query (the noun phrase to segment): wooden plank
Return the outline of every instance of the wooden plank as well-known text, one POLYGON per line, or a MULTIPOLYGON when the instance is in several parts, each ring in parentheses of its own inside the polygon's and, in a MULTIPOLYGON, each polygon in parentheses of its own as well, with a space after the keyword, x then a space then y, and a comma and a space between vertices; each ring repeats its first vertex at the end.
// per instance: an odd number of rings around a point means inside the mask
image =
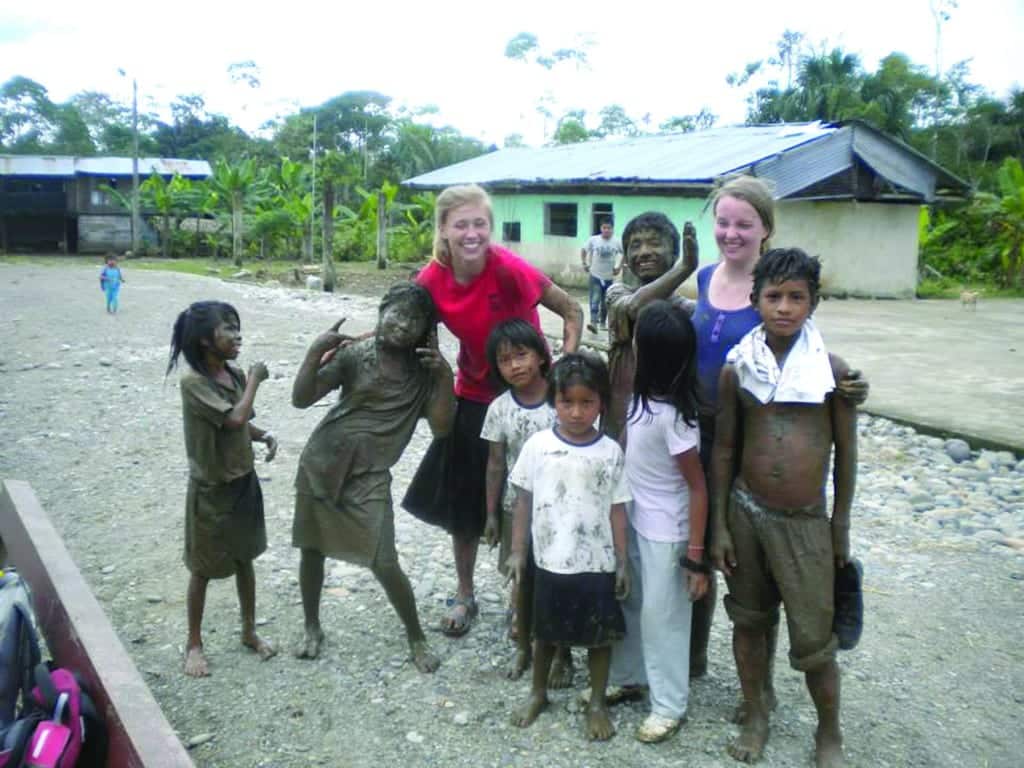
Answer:
POLYGON ((148 689, 28 483, 6 479, 0 488, 0 537, 7 549, 9 560, 32 588, 37 621, 55 662, 79 673, 87 683, 99 710, 104 714, 110 738, 110 750, 107 763, 112 768, 194 768, 194 764, 148 689))

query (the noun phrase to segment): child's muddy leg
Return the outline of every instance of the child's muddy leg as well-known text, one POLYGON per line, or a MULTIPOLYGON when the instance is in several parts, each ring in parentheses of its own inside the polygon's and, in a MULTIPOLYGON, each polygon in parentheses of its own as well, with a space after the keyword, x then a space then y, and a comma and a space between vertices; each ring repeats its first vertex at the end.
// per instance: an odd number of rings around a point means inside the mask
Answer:
POLYGON ((558 646, 555 655, 551 670, 549 675, 548 686, 552 689, 563 689, 571 687, 573 679, 574 671, 573 660, 570 647, 566 646, 558 646))
POLYGON ((522 581, 514 591, 514 602, 517 650, 506 674, 507 678, 513 680, 519 679, 529 667, 532 659, 532 625, 534 582, 534 568, 528 565, 524 570, 522 581))
POLYGON ((553 657, 556 649, 555 645, 537 640, 534 644, 533 655, 534 666, 531 691, 527 702, 515 711, 511 720, 512 724, 519 727, 526 727, 532 724, 543 710, 548 706, 547 689, 547 682, 553 657))
POLYGON ((753 629, 735 626, 733 636, 733 649, 744 700, 745 715, 739 736, 728 748, 730 755, 741 762, 755 763, 762 755, 769 733, 769 718, 764 696, 764 689, 767 670, 767 631, 760 628, 753 629))
POLYGON ((258 636, 255 630, 255 575, 252 561, 239 561, 236 565, 236 584, 239 600, 242 626, 241 639, 242 644, 259 655, 260 659, 264 661, 273 657, 277 652, 272 645, 258 636))
POLYGON ((434 672, 440 664, 440 660, 430 649, 420 623, 416 606, 415 597, 409 581, 396 560, 383 565, 376 564, 370 569, 385 591, 389 601, 396 611, 404 626, 414 665, 422 672, 434 672))
MULTIPOLYGON (((779 623, 775 622, 766 632, 767 652, 767 668, 764 689, 764 703, 768 713, 774 712, 778 703, 774 685, 775 660, 779 634, 779 623)), ((733 717, 733 722, 739 725, 744 724, 747 709, 742 698, 736 707, 733 717)))
POLYGON ((184 668, 185 674, 192 677, 203 677, 209 674, 208 663, 204 654, 201 636, 201 625, 204 611, 207 588, 209 580, 192 572, 187 589, 187 611, 188 635, 184 668))
POLYGON ((833 659, 816 669, 807 671, 805 675, 808 688, 817 711, 818 725, 815 737, 815 760, 817 768, 839 768, 845 764, 842 748, 842 736, 839 721, 840 697, 840 676, 837 662, 833 659))
POLYGON ((614 735, 615 730, 611 720, 606 700, 606 691, 609 674, 611 658, 611 646, 588 649, 588 662, 591 686, 591 696, 587 707, 586 726, 585 733, 590 740, 608 740, 614 735))
POLYGON ((318 657, 324 638, 320 622, 320 603, 324 577, 325 557, 320 552, 303 548, 300 554, 299 582, 304 616, 304 635, 295 649, 294 654, 297 658, 314 659, 318 657))

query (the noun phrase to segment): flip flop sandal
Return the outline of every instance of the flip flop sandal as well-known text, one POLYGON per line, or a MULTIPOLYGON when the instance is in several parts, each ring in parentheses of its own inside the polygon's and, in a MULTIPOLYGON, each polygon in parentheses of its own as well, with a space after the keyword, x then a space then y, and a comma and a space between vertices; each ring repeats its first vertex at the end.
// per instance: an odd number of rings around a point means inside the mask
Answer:
MULTIPOLYGON (((639 700, 645 696, 648 690, 648 686, 636 685, 624 686, 610 685, 606 689, 605 697, 607 706, 611 706, 625 702, 639 700)), ((580 703, 586 706, 589 706, 593 690, 589 688, 580 693, 580 703)))
POLYGON ((448 615, 441 619, 441 632, 450 637, 461 637, 468 632, 479 611, 474 595, 466 598, 454 597, 446 599, 446 604, 449 609, 448 615), (455 611, 460 607, 464 610, 461 617, 455 616, 455 611))
POLYGON ((679 730, 682 721, 677 719, 663 717, 652 713, 644 720, 638 728, 635 735, 638 740, 644 743, 658 743, 664 741, 673 735, 679 730))
POLYGON ((858 644, 863 628, 863 594, 862 590, 863 568, 859 560, 851 558, 843 568, 836 571, 834 593, 834 615, 833 630, 838 639, 838 645, 841 650, 851 650, 858 644))

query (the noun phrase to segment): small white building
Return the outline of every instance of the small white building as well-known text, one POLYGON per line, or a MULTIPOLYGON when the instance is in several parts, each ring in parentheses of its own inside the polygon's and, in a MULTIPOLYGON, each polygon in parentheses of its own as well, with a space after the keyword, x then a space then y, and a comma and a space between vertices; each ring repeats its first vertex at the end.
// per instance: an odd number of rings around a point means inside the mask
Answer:
POLYGON ((496 239, 533 262, 564 284, 585 283, 578 254, 584 240, 599 231, 600 219, 611 215, 619 232, 631 217, 648 210, 662 211, 680 227, 688 219, 697 227, 702 265, 718 259, 708 198, 717 180, 743 172, 768 180, 778 204, 774 246, 799 246, 823 261, 823 290, 831 295, 913 298, 918 276, 918 229, 921 204, 962 199, 970 192, 967 184, 907 145, 859 121, 837 124, 811 123, 716 128, 697 132, 636 137, 539 148, 517 148, 501 150, 406 180, 406 187, 438 190, 454 184, 477 183, 488 189, 494 202, 496 239))

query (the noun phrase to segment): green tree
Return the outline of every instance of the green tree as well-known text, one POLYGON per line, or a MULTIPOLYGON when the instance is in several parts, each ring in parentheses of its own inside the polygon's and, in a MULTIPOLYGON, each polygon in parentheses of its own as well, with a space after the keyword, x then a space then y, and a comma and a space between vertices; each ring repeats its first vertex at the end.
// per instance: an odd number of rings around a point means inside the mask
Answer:
POLYGON ((215 164, 210 182, 211 187, 216 194, 216 201, 221 205, 226 205, 231 214, 232 252, 235 265, 241 268, 243 256, 243 216, 247 202, 251 202, 259 190, 257 182, 257 172, 255 163, 250 157, 231 164, 222 157, 215 164))

